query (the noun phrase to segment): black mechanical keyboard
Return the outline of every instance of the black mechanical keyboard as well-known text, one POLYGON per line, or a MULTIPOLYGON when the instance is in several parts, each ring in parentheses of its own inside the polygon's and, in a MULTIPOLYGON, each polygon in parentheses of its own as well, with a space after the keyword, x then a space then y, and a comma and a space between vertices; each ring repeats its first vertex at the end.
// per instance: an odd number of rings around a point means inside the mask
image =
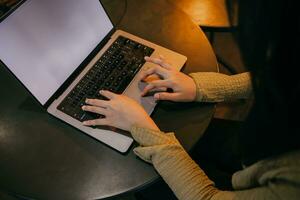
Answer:
POLYGON ((78 83, 60 104, 57 109, 82 122, 83 121, 103 117, 101 115, 83 111, 81 106, 85 105, 85 100, 88 98, 93 98, 105 100, 105 97, 99 94, 99 90, 108 90, 118 94, 121 94, 127 87, 144 64, 145 62, 144 57, 149 56, 153 53, 154 49, 151 48, 129 39, 122 36, 119 36, 115 41, 101 57, 96 63, 78 83))

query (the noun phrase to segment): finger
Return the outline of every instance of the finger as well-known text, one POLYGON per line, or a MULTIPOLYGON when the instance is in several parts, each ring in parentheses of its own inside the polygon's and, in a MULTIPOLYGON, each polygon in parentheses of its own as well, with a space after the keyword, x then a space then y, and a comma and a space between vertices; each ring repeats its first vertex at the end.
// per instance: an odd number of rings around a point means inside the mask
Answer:
POLYGON ((142 91, 141 96, 145 97, 148 96, 154 96, 154 94, 159 92, 163 92, 167 91, 167 88, 159 87, 158 88, 154 88, 149 90, 145 92, 143 92, 142 91))
POLYGON ((163 67, 170 70, 171 68, 172 70, 172 68, 171 64, 165 61, 165 57, 163 55, 159 55, 159 57, 162 61, 163 64, 162 65, 163 67))
POLYGON ((103 125, 109 125, 109 121, 105 118, 100 118, 102 119, 98 119, 85 121, 83 123, 84 126, 95 126, 100 125, 98 126, 103 125))
POLYGON ((144 89, 141 94, 141 96, 146 96, 149 92, 150 91, 155 88, 155 86, 150 84, 148 85, 144 88, 144 89))
POLYGON ((84 106, 83 105, 82 110, 94 113, 100 114, 106 116, 108 111, 107 110, 107 109, 101 107, 93 106, 84 106))
POLYGON ((171 73, 166 69, 165 69, 160 66, 156 65, 157 66, 154 66, 142 72, 141 77, 141 79, 143 79, 151 75, 156 74, 164 78, 164 79, 169 77, 169 73, 171 73))
POLYGON ((143 58, 148 62, 150 62, 156 64, 161 65, 163 61, 160 57, 158 58, 152 58, 147 56, 143 58))
POLYGON ((149 62, 159 65, 162 67, 166 68, 167 69, 171 69, 171 68, 170 64, 169 64, 164 61, 164 57, 161 55, 160 54, 159 58, 151 58, 147 56, 145 58, 146 61, 149 62))
POLYGON ((102 90, 101 89, 100 94, 109 99, 113 99, 118 95, 107 90, 102 90))
POLYGON ((150 74, 146 72, 150 69, 146 69, 148 70, 142 70, 139 76, 139 80, 143 82, 148 82, 153 80, 157 80, 161 79, 160 76, 154 73, 150 74))
POLYGON ((108 101, 101 100, 97 99, 86 99, 85 103, 89 105, 100 107, 105 108, 108 106, 108 101))
POLYGON ((168 81, 163 81, 164 80, 160 81, 154 81, 148 84, 143 90, 141 95, 144 96, 150 91, 154 90, 152 89, 168 88, 170 85, 166 82, 168 81))
POLYGON ((161 92, 160 93, 156 93, 154 96, 154 99, 157 100, 166 100, 175 101, 179 99, 179 95, 177 93, 161 92))
POLYGON ((159 87, 155 88, 155 91, 158 92, 163 92, 167 91, 168 88, 166 87, 159 87))
POLYGON ((159 57, 162 61, 165 61, 165 57, 164 56, 160 54, 159 57))
POLYGON ((154 89, 157 88, 166 88, 171 87, 171 83, 170 85, 169 81, 165 80, 156 80, 158 81, 154 81, 148 84, 144 89, 142 93, 142 96, 146 95, 149 91, 154 89))

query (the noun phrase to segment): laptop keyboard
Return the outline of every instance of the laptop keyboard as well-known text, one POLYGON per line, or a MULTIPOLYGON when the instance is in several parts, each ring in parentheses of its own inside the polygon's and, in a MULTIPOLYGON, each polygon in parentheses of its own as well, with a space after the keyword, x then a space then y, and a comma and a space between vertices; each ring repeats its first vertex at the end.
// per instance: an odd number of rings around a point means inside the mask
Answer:
POLYGON ((145 63, 144 57, 149 56, 153 53, 154 49, 151 48, 129 39, 122 36, 119 36, 113 44, 108 49, 96 63, 86 74, 60 104, 57 109, 80 121, 84 121, 103 117, 101 115, 83 111, 81 106, 85 105, 85 100, 88 98, 92 98, 106 100, 106 98, 99 94, 99 90, 108 90, 121 95, 137 73, 145 63))

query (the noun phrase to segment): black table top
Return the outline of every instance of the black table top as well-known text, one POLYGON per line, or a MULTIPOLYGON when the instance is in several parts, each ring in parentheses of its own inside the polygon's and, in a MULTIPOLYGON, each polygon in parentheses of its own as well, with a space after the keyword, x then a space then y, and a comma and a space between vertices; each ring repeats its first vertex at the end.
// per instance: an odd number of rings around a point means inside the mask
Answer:
MULTIPOLYGON (((159 177, 152 166, 142 161, 134 155, 131 149, 127 154, 123 155, 49 115, 4 68, 0 65, 0 89, 1 93, 0 108, 0 190, 14 193, 19 195, 36 199, 99 199, 112 196, 133 190, 148 184, 159 177)), ((198 71, 218 71, 215 57, 211 47, 201 30, 182 12, 163 0, 128 0, 127 11, 118 28, 124 30, 178 52, 188 57, 188 61, 184 69, 186 73, 198 71)), ((201 136, 207 127, 214 112, 214 105, 197 103, 180 103, 160 102, 152 116, 162 131, 175 131, 177 136, 185 148, 189 150, 201 136)), ((124 0, 103 0, 103 3, 114 22, 118 21, 122 15, 124 7, 124 0)))

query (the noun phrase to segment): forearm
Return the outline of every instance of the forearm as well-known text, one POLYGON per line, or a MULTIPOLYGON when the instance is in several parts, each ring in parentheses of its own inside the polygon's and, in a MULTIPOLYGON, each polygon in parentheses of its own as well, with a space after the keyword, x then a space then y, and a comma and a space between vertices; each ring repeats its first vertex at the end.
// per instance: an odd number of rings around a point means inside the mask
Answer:
POLYGON ((142 146, 135 149, 135 153, 144 160, 153 164, 155 168, 172 190, 179 200, 217 199, 227 200, 233 197, 231 192, 223 192, 214 187, 214 183, 209 179, 203 171, 189 156, 176 139, 173 133, 166 134, 136 127, 133 127, 132 132, 134 137, 142 146), (220 194, 222 198, 217 198, 220 194))
POLYGON ((173 191, 176 196, 181 200, 210 200, 214 199, 222 193, 221 198, 223 200, 232 199, 231 193, 224 192, 219 190, 215 187, 213 182, 209 179, 203 171, 189 156, 181 147, 180 145, 169 145, 165 148, 155 154, 152 159, 153 164, 155 168, 170 187, 173 191))
MULTIPOLYGON (((268 185, 261 186, 257 185, 254 188, 244 189, 240 191, 230 192, 232 191, 222 191, 216 188, 213 183, 206 175, 203 171, 189 156, 178 142, 173 133, 164 133, 156 130, 152 130, 133 126, 131 129, 132 136, 141 146, 134 149, 134 152, 142 159, 153 164, 155 168, 172 190, 179 200, 232 200, 230 199, 238 200, 257 200, 270 199, 274 200, 281 199, 297 199, 299 192, 297 191, 292 191, 293 187, 287 187, 287 185, 279 182, 278 183, 274 182, 268 185), (281 191, 286 191, 282 196, 281 191)), ((238 183, 236 181, 234 187, 237 187, 238 183)))
POLYGON ((249 98, 252 92, 252 88, 251 79, 250 73, 243 73, 231 76, 223 74, 211 72, 199 72, 190 74, 196 84, 197 90, 197 94, 196 101, 205 102, 221 102, 230 100, 235 99, 245 99, 249 98))

